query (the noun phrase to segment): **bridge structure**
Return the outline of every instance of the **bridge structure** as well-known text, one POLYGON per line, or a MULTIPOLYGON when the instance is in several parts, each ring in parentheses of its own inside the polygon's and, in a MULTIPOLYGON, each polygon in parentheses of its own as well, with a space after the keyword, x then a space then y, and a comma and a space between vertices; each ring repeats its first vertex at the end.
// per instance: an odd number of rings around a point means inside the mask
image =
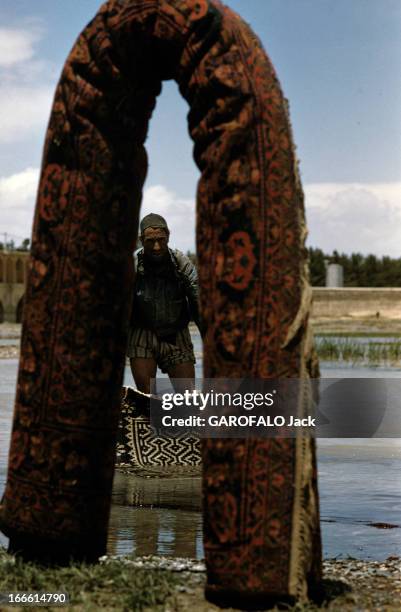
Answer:
POLYGON ((25 251, 11 250, 4 250, 0 252, 0 323, 5 322, 21 322, 22 318, 23 303, 25 291, 26 283, 29 252, 25 251))
MULTIPOLYGON (((401 319, 401 287, 391 288, 367 287, 313 287, 313 302, 312 317, 334 319, 343 317, 356 318, 379 318, 401 319)), ((23 305, 28 267, 29 252, 20 250, 0 250, 0 322, 21 322, 23 305)))

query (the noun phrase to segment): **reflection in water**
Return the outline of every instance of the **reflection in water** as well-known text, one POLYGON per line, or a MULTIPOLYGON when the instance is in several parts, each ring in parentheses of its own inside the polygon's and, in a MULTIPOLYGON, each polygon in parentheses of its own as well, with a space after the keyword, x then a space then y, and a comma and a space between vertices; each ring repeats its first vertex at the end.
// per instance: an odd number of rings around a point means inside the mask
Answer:
MULTIPOLYGON (((149 555, 154 554, 182 557, 203 558, 201 499, 201 479, 199 475, 174 477, 159 474, 141 473, 136 476, 116 472, 113 487, 113 499, 109 525, 108 554, 124 554, 149 555)), ((202 342, 198 332, 191 330, 191 334, 197 361, 195 368, 196 378, 202 378, 202 342)), ((124 385, 134 386, 130 368, 126 367, 124 381, 124 385)))
POLYGON ((149 472, 144 470, 140 472, 138 469, 137 475, 120 472, 116 472, 114 480, 113 493, 113 504, 121 506, 152 507, 162 507, 168 509, 179 509, 187 511, 201 511, 201 476, 192 477, 178 476, 155 478, 148 477, 149 472))
MULTIPOLYGON (((324 556, 351 556, 367 559, 383 559, 392 554, 401 554, 401 529, 376 529, 368 523, 383 522, 401 525, 401 441, 388 439, 356 440, 318 439, 319 480, 324 550, 324 556)), ((135 476, 117 473, 115 477, 110 523, 108 550, 109 554, 153 554, 202 558, 202 531, 200 477, 159 477, 135 476)), ((0 359, 0 496, 5 486, 6 469, 18 360, 0 359)), ((360 368, 322 363, 322 375, 329 378, 401 378, 401 371, 393 368, 360 368)), ((194 337, 194 342, 198 360, 196 375, 201 376, 200 337, 194 337)), ((133 384, 129 367, 125 374, 125 384, 133 384)), ((6 545, 7 539, 0 532, 0 545, 6 545)))
POLYGON ((200 477, 147 478, 143 475, 133 475, 116 472, 113 489, 113 502, 109 527, 108 554, 123 554, 150 555, 155 554, 181 557, 202 558, 201 481, 200 477))

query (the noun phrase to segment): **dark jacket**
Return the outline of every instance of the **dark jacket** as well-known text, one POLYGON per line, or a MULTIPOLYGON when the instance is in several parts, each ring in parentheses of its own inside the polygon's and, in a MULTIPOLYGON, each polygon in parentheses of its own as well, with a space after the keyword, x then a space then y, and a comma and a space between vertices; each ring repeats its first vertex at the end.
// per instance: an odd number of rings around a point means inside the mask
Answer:
POLYGON ((135 256, 136 278, 134 289, 132 326, 136 328, 140 327, 154 331, 159 338, 171 337, 187 325, 192 318, 199 327, 198 282, 196 268, 184 254, 177 250, 169 249, 169 256, 166 260, 165 265, 156 267, 147 262, 142 248, 135 256))

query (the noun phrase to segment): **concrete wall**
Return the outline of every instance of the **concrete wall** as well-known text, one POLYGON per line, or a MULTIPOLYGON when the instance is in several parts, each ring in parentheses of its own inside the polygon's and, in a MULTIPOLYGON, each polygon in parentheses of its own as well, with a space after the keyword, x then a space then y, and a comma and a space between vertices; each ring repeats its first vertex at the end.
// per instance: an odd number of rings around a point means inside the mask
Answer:
MULTIPOLYGON (((363 318, 368 317, 376 317, 378 312, 381 318, 401 319, 401 288, 327 288, 313 287, 313 307, 312 316, 319 318, 325 317, 334 319, 345 317, 363 318)), ((22 311, 21 305, 24 296, 29 253, 16 251, 8 252, 2 251, 0 255, 0 321, 20 322, 22 311)))
POLYGON ((327 288, 313 287, 313 306, 312 317, 328 317, 332 318, 349 317, 359 318, 370 317, 376 317, 379 312, 379 317, 395 319, 401 318, 401 288, 327 288))

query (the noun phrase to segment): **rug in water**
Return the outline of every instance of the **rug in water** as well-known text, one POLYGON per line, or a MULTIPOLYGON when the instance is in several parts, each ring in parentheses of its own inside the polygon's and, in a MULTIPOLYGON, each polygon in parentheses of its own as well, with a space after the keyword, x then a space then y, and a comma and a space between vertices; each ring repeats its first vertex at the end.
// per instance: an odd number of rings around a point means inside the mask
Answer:
POLYGON ((200 441, 196 436, 183 434, 175 437, 169 437, 158 435, 151 426, 149 414, 149 396, 145 395, 130 387, 125 387, 122 402, 122 407, 118 430, 116 467, 131 468, 152 468, 156 467, 181 468, 187 466, 191 468, 201 465, 201 458, 200 441))

